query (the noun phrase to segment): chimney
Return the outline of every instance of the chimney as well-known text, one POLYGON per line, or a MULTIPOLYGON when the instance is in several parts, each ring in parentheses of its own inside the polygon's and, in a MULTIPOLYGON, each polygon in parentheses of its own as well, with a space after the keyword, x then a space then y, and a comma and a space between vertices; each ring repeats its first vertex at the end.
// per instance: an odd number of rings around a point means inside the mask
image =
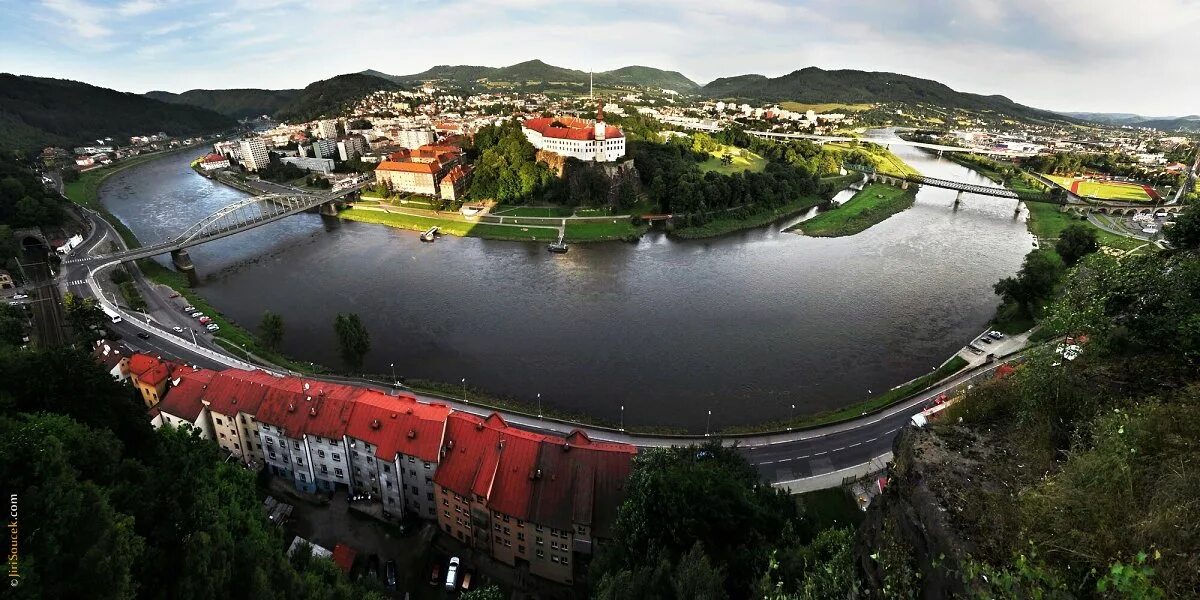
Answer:
POLYGON ((288 412, 294 412, 296 407, 294 401, 293 403, 289 403, 288 408, 288 412))
POLYGON ((311 407, 309 413, 311 417, 315 417, 317 414, 317 409, 315 406, 311 407))
POLYGON ((381 422, 377 419, 373 419, 370 424, 370 428, 378 430, 381 426, 381 422))
POLYGON ((407 436, 409 439, 413 439, 416 437, 416 433, 415 429, 410 429, 408 432, 407 436))

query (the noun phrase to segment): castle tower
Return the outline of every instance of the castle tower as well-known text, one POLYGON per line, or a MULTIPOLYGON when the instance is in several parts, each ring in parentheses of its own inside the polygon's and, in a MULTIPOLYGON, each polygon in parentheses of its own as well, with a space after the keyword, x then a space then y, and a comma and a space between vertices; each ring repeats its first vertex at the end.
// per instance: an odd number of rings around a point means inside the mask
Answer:
POLYGON ((594 134, 596 147, 596 156, 595 160, 598 162, 606 162, 607 158, 605 151, 606 125, 604 121, 603 108, 603 100, 598 101, 594 134))

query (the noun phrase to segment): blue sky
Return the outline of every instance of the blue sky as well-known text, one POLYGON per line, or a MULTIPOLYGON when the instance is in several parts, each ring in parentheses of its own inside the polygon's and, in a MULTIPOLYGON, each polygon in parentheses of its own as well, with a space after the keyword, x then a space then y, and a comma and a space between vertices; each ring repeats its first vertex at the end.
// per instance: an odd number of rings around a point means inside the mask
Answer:
POLYGON ((959 90, 1008 96, 1019 102, 1049 109, 1130 112, 1159 116, 1200 112, 1200 78, 1180 76, 1195 70, 1187 40, 1200 30, 1200 3, 1196 0, 735 0, 469 0, 326 0, 0 0, 0 71, 75 79, 128 91, 248 87, 301 87, 315 80, 368 68, 399 74, 418 72, 436 64, 481 64, 499 66, 534 58, 565 67, 600 70, 635 64, 678 70, 702 84, 716 77, 754 72, 774 76, 807 66, 892 71, 939 80, 959 90))

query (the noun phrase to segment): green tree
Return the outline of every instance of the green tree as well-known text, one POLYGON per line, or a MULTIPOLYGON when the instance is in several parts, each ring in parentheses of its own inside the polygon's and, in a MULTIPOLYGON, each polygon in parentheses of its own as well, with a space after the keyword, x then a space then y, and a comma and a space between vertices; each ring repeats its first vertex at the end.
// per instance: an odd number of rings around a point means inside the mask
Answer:
POLYGON ((1174 224, 1164 230, 1165 237, 1175 248, 1184 249, 1200 249, 1200 209, 1196 203, 1188 206, 1174 217, 1174 224))
POLYGON ((365 355, 369 352, 370 348, 369 334, 356 313, 351 313, 344 315, 339 313, 335 318, 334 327, 338 339, 341 356, 344 363, 349 367, 355 370, 361 369, 365 355))
POLYGON ((89 342, 96 337, 93 332, 101 329, 108 321, 99 304, 93 297, 83 298, 68 292, 63 295, 63 306, 68 320, 78 339, 89 342))
POLYGON ((264 312, 261 318, 259 326, 259 337, 267 347, 273 350, 277 349, 282 341, 284 334, 284 323, 281 315, 268 310, 264 312))
POLYGON ((1074 223, 1064 229, 1055 245, 1055 249, 1062 259, 1066 266, 1073 266, 1078 260, 1087 255, 1097 251, 1099 247, 1096 233, 1093 227, 1079 223, 1074 223))
POLYGON ((459 597, 460 600, 506 600, 506 596, 498 586, 494 585, 479 588, 462 593, 459 597))
POLYGON ((1035 250, 1026 255, 1023 265, 1015 277, 1004 278, 994 285, 994 292, 1008 302, 1014 303, 1027 314, 1032 316, 1044 301, 1049 298, 1062 273, 1062 262, 1053 252, 1035 250))

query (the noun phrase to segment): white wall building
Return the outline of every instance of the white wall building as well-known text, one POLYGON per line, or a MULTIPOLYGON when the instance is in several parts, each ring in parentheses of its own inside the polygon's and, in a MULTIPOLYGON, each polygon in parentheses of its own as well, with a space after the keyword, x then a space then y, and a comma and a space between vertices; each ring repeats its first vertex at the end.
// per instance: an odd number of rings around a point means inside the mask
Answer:
POLYGON ((269 164, 269 157, 265 143, 260 139, 255 138, 251 139, 243 140, 239 143, 239 151, 242 163, 249 171, 257 171, 265 167, 269 164))
POLYGON ((322 120, 317 123, 317 134, 319 138, 325 139, 334 140, 338 137, 337 132, 337 120, 322 120))
POLYGON ((284 164, 293 164, 299 168, 314 172, 318 172, 324 174, 328 174, 332 172, 334 168, 334 161, 331 159, 307 157, 281 157, 280 162, 284 164))
POLYGON ((421 146, 434 143, 435 139, 435 134, 432 129, 424 128, 407 128, 395 130, 394 141, 397 145, 405 148, 412 149, 418 148, 421 146))
POLYGON ((522 123, 522 129, 529 142, 536 148, 583 161, 609 162, 617 160, 625 155, 625 138, 619 128, 604 124, 602 112, 596 122, 568 116, 552 117, 541 117, 527 120, 522 123))

